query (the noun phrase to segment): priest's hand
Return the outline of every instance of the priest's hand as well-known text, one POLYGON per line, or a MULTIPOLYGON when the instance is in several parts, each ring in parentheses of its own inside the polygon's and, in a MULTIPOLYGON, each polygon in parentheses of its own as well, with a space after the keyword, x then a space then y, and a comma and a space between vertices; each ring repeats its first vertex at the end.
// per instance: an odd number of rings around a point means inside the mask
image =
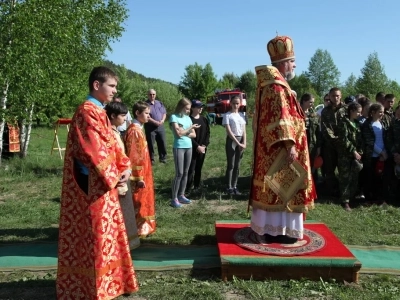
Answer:
POLYGON ((289 164, 293 163, 295 159, 296 160, 298 158, 298 154, 296 150, 294 145, 292 146, 288 149, 287 150, 288 154, 287 155, 287 160, 289 164))
POLYGON ((121 175, 120 179, 117 185, 118 188, 120 186, 127 182, 131 174, 131 170, 125 170, 121 175))

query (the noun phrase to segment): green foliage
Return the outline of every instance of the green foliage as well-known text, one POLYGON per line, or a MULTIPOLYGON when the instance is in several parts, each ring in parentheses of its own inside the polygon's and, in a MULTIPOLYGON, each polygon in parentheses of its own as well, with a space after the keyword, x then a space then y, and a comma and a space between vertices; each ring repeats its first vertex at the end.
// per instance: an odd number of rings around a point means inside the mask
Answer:
POLYGON ((400 96, 400 84, 393 80, 391 81, 390 81, 387 89, 387 93, 391 93, 395 95, 398 100, 400 96))
POLYGON ((203 67, 196 62, 194 65, 189 65, 185 67, 185 74, 182 76, 181 81, 178 86, 179 91, 186 97, 190 99, 196 99, 205 100, 209 95, 213 94, 218 84, 218 81, 210 63, 208 63, 203 67))
POLYGON ((238 84, 240 79, 238 76, 233 73, 225 73, 219 81, 218 84, 217 88, 222 89, 232 89, 236 87, 237 87, 238 84))
POLYGON ((124 103, 128 105, 130 110, 135 102, 145 100, 148 98, 147 94, 150 89, 156 90, 158 99, 166 106, 168 112, 171 112, 174 108, 179 99, 183 97, 179 91, 177 86, 169 82, 152 78, 148 78, 140 74, 128 69, 123 65, 117 65, 110 61, 105 60, 103 64, 116 71, 119 77, 118 87, 117 85, 118 94, 124 103))
POLYGON ((330 54, 327 50, 317 49, 309 63, 308 71, 304 74, 310 81, 312 85, 318 96, 323 97, 329 90, 331 88, 339 85, 340 72, 339 71, 334 63, 332 58, 330 54))
POLYGON ((2 62, 1 78, 9 83, 8 100, 8 105, 14 107, 13 113, 19 118, 26 118, 25 108, 35 104, 35 118, 50 122, 59 117, 71 114, 78 103, 83 101, 76 96, 87 93, 87 77, 93 66, 99 64, 106 50, 110 48, 110 42, 120 37, 124 30, 121 25, 127 17, 126 1, 120 0, 104 1, 100 0, 80 1, 52 0, 33 0, 31 1, 2 1, 0 23, 2 30, 0 37, 0 58, 2 62))
POLYGON ((255 92, 257 85, 257 81, 255 73, 249 70, 241 75, 237 84, 236 87, 240 88, 241 90, 247 93, 255 93, 255 92))
POLYGON ((321 103, 321 98, 318 94, 314 89, 311 82, 305 73, 303 73, 297 76, 297 75, 291 80, 290 80, 289 84, 292 90, 294 90, 297 94, 297 99, 300 100, 301 96, 306 93, 309 93, 313 95, 315 100, 315 104, 317 104, 321 103))
POLYGON ((356 96, 354 95, 358 94, 356 86, 357 79, 355 75, 352 72, 351 74, 348 78, 344 83, 341 88, 342 96, 342 98, 344 98, 351 95, 356 96))
POLYGON ((367 96, 371 99, 375 99, 376 93, 380 91, 386 91, 389 87, 390 83, 388 78, 385 73, 384 68, 381 64, 379 60, 377 52, 372 52, 368 57, 363 68, 361 70, 361 76, 357 79, 356 84, 356 88, 358 92, 363 94, 367 96))

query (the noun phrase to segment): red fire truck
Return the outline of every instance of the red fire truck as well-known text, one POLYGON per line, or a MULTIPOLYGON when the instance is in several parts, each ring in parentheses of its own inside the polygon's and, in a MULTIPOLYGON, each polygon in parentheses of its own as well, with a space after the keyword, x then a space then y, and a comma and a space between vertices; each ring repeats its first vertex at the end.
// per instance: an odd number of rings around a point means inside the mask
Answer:
POLYGON ((216 116, 215 120, 217 124, 222 124, 223 115, 230 110, 230 101, 234 96, 238 96, 241 102, 240 103, 239 112, 242 112, 245 116, 246 112, 246 105, 247 103, 246 98, 246 93, 242 92, 238 87, 234 89, 216 90, 214 95, 207 97, 207 111, 209 114, 213 112, 216 116))

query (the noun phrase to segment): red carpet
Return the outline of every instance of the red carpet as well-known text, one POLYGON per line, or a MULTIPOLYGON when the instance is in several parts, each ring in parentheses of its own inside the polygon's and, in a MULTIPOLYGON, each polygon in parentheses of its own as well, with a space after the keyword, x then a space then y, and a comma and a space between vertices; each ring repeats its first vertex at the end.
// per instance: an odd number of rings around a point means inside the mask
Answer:
POLYGON ((343 279, 347 281, 356 281, 361 264, 351 252, 347 248, 329 229, 325 224, 313 221, 305 221, 305 228, 323 237, 324 244, 315 251, 301 255, 295 252, 291 257, 286 252, 283 257, 276 254, 272 255, 262 254, 240 246, 234 241, 234 236, 237 231, 244 228, 249 227, 249 220, 240 221, 217 221, 215 226, 219 252, 221 260, 223 279, 229 279, 233 275, 244 278, 254 277, 256 272, 263 272, 263 275, 257 274, 261 278, 280 278, 310 278, 310 279, 329 278, 343 279), (268 271, 268 267, 273 267, 273 269, 268 271), (282 274, 274 274, 278 272, 282 274))

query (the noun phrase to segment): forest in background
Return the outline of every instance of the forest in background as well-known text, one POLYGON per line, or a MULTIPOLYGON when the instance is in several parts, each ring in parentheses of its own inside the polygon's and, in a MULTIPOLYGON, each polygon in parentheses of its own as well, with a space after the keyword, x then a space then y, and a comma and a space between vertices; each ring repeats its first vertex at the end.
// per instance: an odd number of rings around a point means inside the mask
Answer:
MULTIPOLYGON (((6 0, 0 2, 0 60, 2 64, 0 71, 1 86, 0 107, 0 156, 2 152, 4 125, 8 123, 19 125, 21 145, 21 158, 27 155, 32 126, 37 124, 50 126, 59 118, 70 118, 76 108, 86 96, 88 91, 87 82, 88 75, 94 66, 104 64, 115 70, 119 77, 118 94, 130 108, 135 101, 147 99, 147 90, 153 87, 157 92, 157 98, 163 101, 169 113, 173 110, 178 100, 183 97, 204 101, 218 89, 239 88, 247 94, 247 111, 253 111, 256 86, 254 66, 249 66, 249 70, 240 75, 228 70, 219 78, 212 69, 212 61, 203 66, 195 62, 182 70, 181 81, 176 85, 163 80, 147 77, 127 68, 123 65, 116 65, 110 61, 105 61, 105 53, 111 49, 111 44, 119 39, 125 30, 123 23, 129 17, 125 0, 101 0, 79 1, 53 0, 6 0)), ((315 96, 317 104, 331 87, 341 87, 343 97, 361 93, 373 100, 378 91, 400 95, 400 87, 397 81, 388 78, 376 52, 371 53, 365 60, 365 64, 358 77, 352 74, 344 82, 340 82, 340 74, 328 50, 317 49, 310 61, 307 71, 297 75, 290 83, 291 88, 297 92, 298 97, 307 92, 315 96)))

